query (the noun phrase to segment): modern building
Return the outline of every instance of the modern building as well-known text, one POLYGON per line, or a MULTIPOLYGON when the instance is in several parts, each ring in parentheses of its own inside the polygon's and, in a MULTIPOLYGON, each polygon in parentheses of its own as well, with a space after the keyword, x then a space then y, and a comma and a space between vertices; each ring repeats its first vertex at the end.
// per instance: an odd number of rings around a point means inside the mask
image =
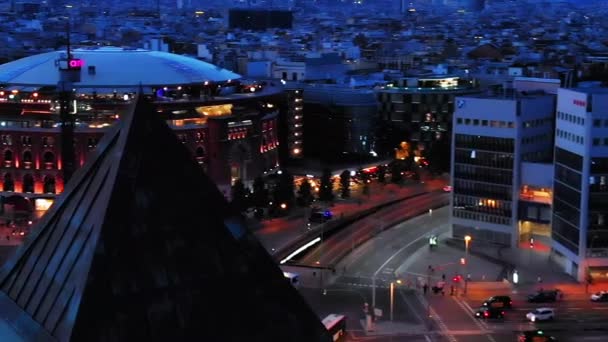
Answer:
MULTIPOLYGON (((445 159, 449 152, 449 143, 451 139, 452 119, 455 97, 480 92, 475 81, 461 78, 456 76, 436 75, 432 76, 424 76, 401 79, 388 86, 377 89, 376 93, 379 109, 380 120, 376 152, 380 155, 385 156, 392 155, 395 149, 404 141, 409 142, 417 155, 428 156, 433 148, 438 147, 436 154, 445 159)), ((448 169, 447 162, 444 168, 448 169)))
POLYGON ((303 84, 304 97, 304 139, 305 157, 326 161, 336 161, 349 155, 369 155, 374 153, 374 126, 377 120, 378 112, 374 91, 369 88, 354 88, 347 85, 323 84, 303 84))
MULTIPOLYGON (((304 155, 304 95, 301 87, 293 86, 288 86, 285 91, 287 95, 287 108, 285 121, 285 126, 282 131, 287 134, 281 134, 280 137, 285 136, 287 143, 287 152, 288 158, 297 159, 301 159, 304 155)), ((279 127, 280 131, 283 127, 279 127)))
POLYGON ((293 12, 289 10, 274 10, 252 9, 233 8, 229 10, 229 26, 232 30, 235 28, 245 30, 256 30, 263 31, 272 28, 291 29, 293 24, 293 12))
MULTIPOLYGON (((175 131, 178 137, 192 152, 193 156, 227 195, 231 184, 236 179, 251 181, 255 177, 278 166, 278 113, 289 106, 285 105, 287 98, 282 86, 244 80, 239 75, 195 59, 158 51, 109 47, 74 49, 68 62, 65 51, 50 52, 21 59, 0 66, 0 196, 20 194, 30 198, 52 198, 63 191, 59 98, 64 89, 68 89, 71 104, 69 110, 75 121, 74 141, 76 166, 83 166, 90 151, 94 150, 107 128, 117 122, 131 104, 133 95, 138 90, 151 97, 156 109, 175 131), (59 68, 66 63, 71 64, 72 82, 62 83, 59 68)), ((165 152, 158 150, 159 159, 165 152)))
POLYGON ((552 256, 565 271, 581 281, 587 280, 589 276, 596 280, 608 280, 608 88, 577 88, 575 89, 559 89, 557 107, 557 119, 555 139, 555 160, 552 238, 552 256))
POLYGON ((233 216, 226 200, 214 184, 200 169, 190 152, 175 135, 156 111, 156 105, 149 103, 142 95, 117 124, 110 128, 91 157, 69 182, 64 193, 34 229, 34 233, 0 269, 0 335, 3 341, 75 342, 128 341, 257 341, 330 342, 332 338, 317 316, 291 283, 287 281, 273 259, 240 218, 233 216), (160 149, 167 154, 158 156, 160 149))
POLYGON ((555 96, 542 93, 523 93, 513 89, 503 93, 457 97, 454 115, 454 127, 452 147, 452 166, 451 177, 453 184, 451 207, 452 235, 458 239, 470 234, 477 241, 483 241, 516 247, 536 232, 530 225, 541 225, 536 230, 548 236, 550 204, 551 167, 554 123, 555 96))

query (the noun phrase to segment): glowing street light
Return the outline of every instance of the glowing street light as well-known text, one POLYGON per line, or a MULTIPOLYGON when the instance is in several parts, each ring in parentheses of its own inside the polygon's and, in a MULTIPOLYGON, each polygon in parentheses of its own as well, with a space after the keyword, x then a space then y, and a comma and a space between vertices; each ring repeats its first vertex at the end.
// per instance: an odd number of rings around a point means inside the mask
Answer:
POLYGON ((467 292, 467 287, 469 278, 468 275, 468 269, 469 249, 469 244, 472 239, 473 238, 469 235, 464 236, 465 246, 465 265, 464 263, 466 277, 464 283, 465 284, 464 289, 464 294, 468 293, 467 292))

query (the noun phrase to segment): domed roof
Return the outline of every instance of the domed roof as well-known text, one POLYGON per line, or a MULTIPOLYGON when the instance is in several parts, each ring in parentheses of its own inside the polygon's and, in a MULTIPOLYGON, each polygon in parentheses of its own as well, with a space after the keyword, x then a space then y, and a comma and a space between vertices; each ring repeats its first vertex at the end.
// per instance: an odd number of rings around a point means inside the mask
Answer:
MULTIPOLYGON (((83 60, 80 82, 74 82, 74 88, 119 87, 180 85, 208 82, 219 82, 241 78, 241 76, 230 71, 202 61, 189 57, 163 52, 140 49, 128 49, 113 47, 76 48, 72 52, 72 58, 83 60)), ((66 57, 66 51, 55 51, 22 58, 15 61, 0 65, 0 83, 25 86, 56 86, 60 80, 58 60, 66 57)))

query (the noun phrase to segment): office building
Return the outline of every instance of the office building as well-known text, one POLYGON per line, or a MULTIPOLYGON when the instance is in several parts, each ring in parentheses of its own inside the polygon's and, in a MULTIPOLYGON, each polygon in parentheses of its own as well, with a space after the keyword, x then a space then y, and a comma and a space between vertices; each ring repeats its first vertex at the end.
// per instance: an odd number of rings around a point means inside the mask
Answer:
POLYGON ((558 95, 555 153, 554 194, 552 232, 552 257, 565 271, 581 281, 591 278, 597 280, 608 280, 608 88, 577 88, 575 89, 559 89, 558 95))
MULTIPOLYGON (((451 138, 452 114, 454 110, 454 97, 463 95, 478 93, 479 91, 474 80, 464 79, 456 76, 440 75, 411 77, 398 80, 387 86, 376 90, 377 101, 379 102, 380 130, 375 148, 376 152, 380 155, 385 156, 391 155, 403 140, 409 142, 418 155, 428 157, 434 147, 438 147, 436 154, 446 156, 449 152, 449 142, 451 138)), ((449 166, 446 161, 443 168, 447 170, 449 166)))
POLYGON ((542 225, 538 229, 541 234, 548 235, 551 192, 550 188, 555 96, 542 93, 522 92, 512 89, 504 93, 457 97, 454 115, 454 129, 452 145, 452 168, 451 175, 453 186, 451 205, 452 215, 451 220, 453 237, 460 238, 470 234, 477 241, 483 241, 514 247, 525 241, 534 233, 533 224, 542 225))

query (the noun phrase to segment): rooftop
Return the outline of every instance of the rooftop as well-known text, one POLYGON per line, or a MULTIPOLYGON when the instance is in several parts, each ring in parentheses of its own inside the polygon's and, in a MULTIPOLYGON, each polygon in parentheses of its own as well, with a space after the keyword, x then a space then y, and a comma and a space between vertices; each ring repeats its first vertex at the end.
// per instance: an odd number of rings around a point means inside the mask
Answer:
MULTIPOLYGON (((81 81, 73 83, 75 88, 90 87, 116 87, 182 85, 208 82, 221 82, 242 77, 228 70, 216 66, 193 58, 164 52, 113 47, 76 48, 71 53, 73 58, 82 60, 81 81)), ((23 58, 15 61, 0 65, 0 83, 27 86, 56 86, 60 80, 59 60, 68 56, 64 50, 44 53, 23 58)))

